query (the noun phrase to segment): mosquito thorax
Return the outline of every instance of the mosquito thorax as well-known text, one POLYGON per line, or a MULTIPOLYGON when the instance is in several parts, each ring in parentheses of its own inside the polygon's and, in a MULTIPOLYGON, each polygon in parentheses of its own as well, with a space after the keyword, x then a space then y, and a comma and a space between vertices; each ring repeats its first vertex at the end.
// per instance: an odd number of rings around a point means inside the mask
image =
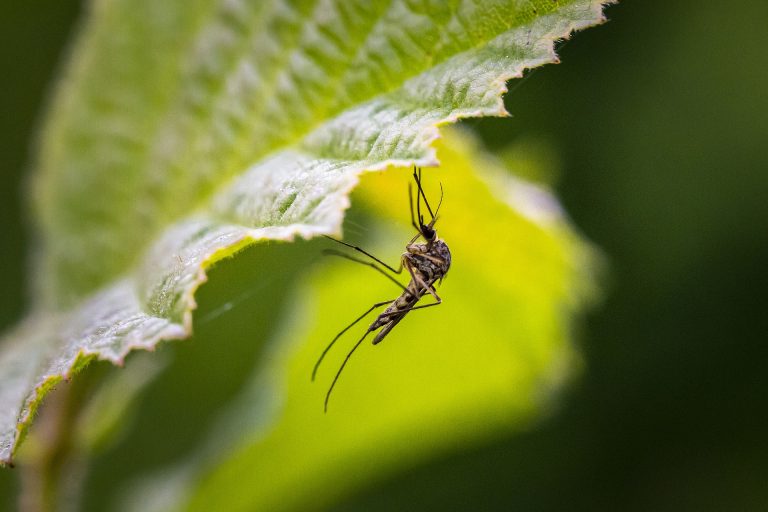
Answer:
POLYGON ((441 270, 444 275, 450 267, 451 261, 451 254, 447 244, 441 239, 435 238, 434 242, 430 242, 431 248, 430 252, 435 256, 439 257, 442 261, 442 265, 440 265, 441 270))

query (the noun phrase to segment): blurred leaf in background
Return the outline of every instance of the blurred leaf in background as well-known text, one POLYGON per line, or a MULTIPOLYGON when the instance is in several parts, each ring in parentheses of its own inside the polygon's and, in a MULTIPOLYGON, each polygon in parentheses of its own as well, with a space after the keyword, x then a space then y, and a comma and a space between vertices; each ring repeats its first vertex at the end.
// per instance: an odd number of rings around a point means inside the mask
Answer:
MULTIPOLYGON (((574 236, 548 192, 511 178, 498 163, 482 155, 467 138, 452 134, 439 146, 440 170, 425 169, 428 193, 438 194, 438 178, 447 192, 437 230, 450 243, 455 260, 451 272, 440 290, 446 301, 437 309, 414 312, 378 347, 366 343, 355 355, 334 393, 328 415, 323 415, 323 398, 338 365, 367 322, 362 322, 330 352, 314 384, 309 378, 313 364, 328 340, 372 303, 399 294, 396 286, 370 269, 344 260, 320 260, 321 249, 332 242, 257 248, 216 267, 201 294, 201 308, 192 347, 183 347, 164 375, 147 390, 144 408, 131 435, 97 459, 86 491, 91 509, 115 508, 120 502, 130 510, 162 510, 190 500, 192 509, 271 510, 322 509, 356 489, 438 454, 487 441, 505 431, 523 428, 554 405, 557 391, 574 369, 575 356, 569 341, 573 316, 593 293, 590 251, 574 236), (250 290, 253 285, 276 303, 289 278, 274 279, 277 269, 294 268, 288 312, 275 329, 259 311, 262 301, 250 290), (210 305, 225 301, 236 295, 228 312, 206 312, 210 305), (238 361, 257 350, 258 365, 250 372, 238 361), (313 266, 291 264, 290 253, 309 255, 313 266), (243 389, 235 398, 210 387, 243 389), (166 436, 174 439, 174 447, 157 447, 166 436), (261 349, 256 348, 264 328, 270 333, 261 349), (539 201, 520 204, 523 196, 539 201), (215 368, 205 362, 215 357, 215 368)), ((406 190, 409 174, 395 170, 366 176, 354 195, 347 236, 389 260, 396 258, 411 235, 406 190)))
POLYGON ((605 300, 579 332, 584 359, 583 375, 570 387, 558 413, 528 432, 510 434, 507 439, 445 457, 377 485, 335 510, 397 510, 402 509, 596 511, 765 510, 768 502, 768 399, 766 290, 768 286, 768 158, 764 137, 768 130, 768 57, 761 37, 768 14, 768 3, 758 0, 741 1, 725 9, 719 4, 689 0, 672 2, 648 0, 622 2, 607 10, 610 22, 561 46, 561 65, 535 70, 521 85, 511 84, 506 103, 513 119, 470 122, 493 152, 532 153, 544 144, 556 153, 547 160, 559 162, 557 190, 575 224, 602 250, 608 267, 605 300))
MULTIPOLYGON (((97 495, 78 491, 77 479, 88 473, 89 457, 109 448, 111 436, 128 434, 127 418, 138 415, 135 394, 154 383, 146 375, 169 372, 138 366, 142 378, 112 377, 103 365, 77 376, 95 359, 122 365, 132 349, 154 350, 159 341, 190 336, 194 294, 213 264, 260 240, 287 240, 337 231, 358 173, 397 164, 437 164, 431 144, 438 137, 437 126, 464 117, 505 114, 500 97, 509 78, 521 76, 525 69, 556 61, 553 42, 603 20, 601 0, 574 0, 566 2, 434 5, 359 3, 112 2, 92 4, 43 128, 32 192, 37 247, 32 261, 33 293, 30 314, 5 336, 0 351, 0 463, 10 464, 45 395, 53 394, 20 457, 24 479, 23 508, 51 508, 65 501, 73 508, 97 495), (101 378, 113 381, 98 389, 101 378), (74 385, 56 385, 74 378, 74 385)), ((467 194, 459 202, 502 222, 493 230, 491 222, 465 215, 460 241, 475 234, 497 240, 494 254, 475 242, 474 268, 489 267, 472 282, 499 285, 473 301, 474 308, 493 313, 483 322, 492 328, 498 316, 517 304, 511 332, 534 346, 523 370, 503 366, 495 373, 475 367, 470 372, 516 383, 523 403, 552 384, 539 374, 568 359, 546 345, 565 343, 569 316, 581 302, 578 278, 588 261, 565 226, 557 202, 542 190, 510 179, 493 187, 530 223, 539 223, 554 241, 538 240, 481 194, 467 194), (498 272, 525 272, 529 281, 499 279, 498 272), (522 253, 507 252, 522 237, 522 253)), ((282 280, 283 299, 299 268, 306 251, 263 264, 265 289, 282 280)), ((440 394, 427 393, 410 408, 393 408, 391 419, 400 431, 416 421, 432 396, 435 418, 424 426, 441 424, 440 394)), ((198 395, 184 378, 175 382, 203 406, 202 396, 234 394, 237 378, 222 365, 223 388, 210 391, 214 378, 201 383, 198 395)), ((463 413, 491 430, 480 391, 467 385, 463 413)), ((279 292, 260 295, 265 321, 246 332, 267 335, 281 304, 279 292)), ((198 423, 187 422, 189 448, 215 419, 211 413, 198 423)), ((152 469, 146 458, 161 457, 163 449, 139 451, 144 474, 152 469)), ((462 405, 460 393, 443 393, 443 409, 462 405)), ((265 409, 254 417, 264 426, 283 417, 265 409)), ((370 443, 385 420, 371 416, 370 443)), ((278 372, 279 362, 266 360, 263 371, 278 372)), ((253 356, 263 346, 252 342, 244 353, 253 356)), ((527 413, 507 399, 515 418, 527 413)), ((491 408, 506 404, 485 392, 491 408)), ((267 389, 259 393, 280 400, 281 392, 267 389)), ((440 429, 448 441, 458 433, 440 429)), ((429 444, 413 460, 430 454, 429 444)), ((288 486, 273 501, 284 501, 288 486)), ((210 343, 225 341, 219 332, 210 343)), ((288 431, 304 421, 288 422, 288 431)), ((208 402, 212 413, 221 403, 208 402)), ((467 429, 474 438, 483 430, 467 429)), ((472 190, 469 181, 456 187, 472 190)), ((393 404, 405 401, 392 393, 393 404)))
MULTIPOLYGON (((504 439, 462 449, 370 485, 333 510, 473 509, 496 510, 761 510, 768 501, 768 400, 765 290, 768 286, 766 223, 768 216, 768 156, 764 142, 768 127, 766 57, 760 38, 768 7, 762 0, 744 0, 731 8, 689 0, 624 2, 608 10, 611 23, 581 35, 561 48, 562 64, 535 72, 506 97, 513 120, 472 123, 492 151, 530 158, 547 147, 537 179, 555 178, 569 214, 607 256, 611 282, 604 304, 579 331, 585 368, 553 416, 531 428, 509 432, 504 439)), ((58 53, 76 2, 29 2, 1 20, 10 42, 2 47, 13 57, 4 65, 9 115, 0 116, 4 165, 2 193, 11 197, 17 186, 33 111, 58 53)), ((157 396, 167 384, 176 390, 142 401, 131 433, 156 446, 139 454, 151 464, 176 457, 198 441, 187 431, 195 402, 166 407, 188 387, 195 394, 228 385, 220 370, 205 376, 219 379, 209 387, 192 377, 168 384, 186 359, 191 371, 217 362, 195 341, 159 349, 172 355, 173 364, 148 387, 148 396, 157 396)), ((3 259, 2 287, 8 306, 0 312, 7 326, 20 315, 22 268, 17 200, 3 201, 3 259)), ((213 270, 215 278, 201 290, 200 306, 232 300, 228 268, 244 271, 265 261, 256 247, 213 270)), ((126 464, 138 473, 142 462, 120 444, 95 462, 91 475, 126 464)), ((263 338, 261 317, 216 323, 216 316, 206 324, 226 338, 241 329, 253 329, 256 353, 263 338)), ((0 471, 0 496, 11 497, 18 472, 0 471)), ((251 354, 244 354, 232 375, 244 375, 251 354)), ((259 286, 258 275, 233 273, 249 283, 259 286)), ((242 383, 236 379, 224 392, 233 394, 242 383)), ((385 348, 370 349, 377 363, 385 348)), ((370 226, 369 218, 354 218, 358 224, 370 226)), ((201 417, 214 415, 201 405, 201 417)), ((203 324, 195 332, 207 336, 203 324)))

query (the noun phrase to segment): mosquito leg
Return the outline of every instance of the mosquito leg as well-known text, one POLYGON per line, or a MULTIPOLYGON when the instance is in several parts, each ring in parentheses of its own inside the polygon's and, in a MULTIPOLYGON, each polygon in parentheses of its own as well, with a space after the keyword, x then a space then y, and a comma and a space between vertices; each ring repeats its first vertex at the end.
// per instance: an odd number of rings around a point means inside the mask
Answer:
POLYGON ((421 254, 421 256, 437 264, 437 265, 441 265, 445 264, 445 260, 442 258, 435 256, 434 256, 427 254, 421 254))
POLYGON ((364 313, 341 331, 337 334, 324 350, 317 361, 312 371, 311 380, 314 381, 316 376, 317 371, 320 365, 327 353, 335 343, 343 334, 375 309, 384 305, 392 303, 395 299, 384 301, 377 303, 372 306, 364 313))
POLYGON ((409 181, 408 187, 409 203, 411 222, 414 228, 417 232, 417 234, 411 242, 412 244, 419 235, 420 236, 421 232, 419 227, 416 222, 414 215, 413 201, 411 184, 409 181))
POLYGON ((328 406, 328 402, 331 394, 339 377, 353 353, 360 345, 372 330, 368 329, 362 337, 360 338, 347 355, 336 374, 326 395, 324 403, 324 412, 327 413, 328 406))
POLYGON ((441 305, 442 301, 438 302, 424 305, 415 306, 394 311, 388 314, 382 314, 381 316, 387 317, 390 316, 405 313, 414 310, 426 308, 441 305))
MULTIPOLYGON (((430 214, 433 220, 435 216, 429 204, 423 189, 421 181, 421 168, 418 168, 418 175, 417 174, 417 168, 414 166, 414 172, 413 176, 416 182, 418 187, 418 191, 420 195, 424 200, 426 206, 430 214)), ((421 215, 419 211, 420 222, 423 224, 423 220, 421 220, 421 215)), ((417 197, 417 212, 419 206, 417 197)))
POLYGON ((326 235, 322 235, 325 237, 333 241, 353 249, 371 258, 375 261, 383 266, 392 272, 399 275, 402 271, 402 265, 397 269, 396 269, 385 263, 381 260, 377 258, 363 249, 359 247, 331 237, 326 235))
POLYGON ((394 283, 404 291, 407 291, 406 287, 389 274, 379 267, 374 263, 360 259, 338 251, 331 249, 326 249, 322 252, 327 255, 332 255, 344 258, 367 266, 371 267, 379 272, 394 283))
POLYGON ((439 304, 442 300, 436 293, 436 292, 432 286, 426 284, 423 279, 414 272, 412 266, 409 264, 407 264, 406 267, 410 274, 413 280, 421 286, 431 294, 439 304))

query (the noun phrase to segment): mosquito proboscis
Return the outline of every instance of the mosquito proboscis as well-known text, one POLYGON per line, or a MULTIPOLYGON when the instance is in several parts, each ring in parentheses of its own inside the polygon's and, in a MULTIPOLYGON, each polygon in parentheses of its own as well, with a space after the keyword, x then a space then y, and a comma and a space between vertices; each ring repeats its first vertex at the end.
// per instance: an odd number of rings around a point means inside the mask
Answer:
POLYGON ((437 237, 437 233, 434 228, 443 198, 442 184, 440 199, 436 209, 432 210, 422 187, 421 169, 414 167, 413 177, 417 188, 415 210, 412 189, 410 183, 408 189, 411 222, 417 233, 408 243, 396 269, 359 247, 330 237, 326 237, 335 242, 357 251, 372 261, 334 250, 325 250, 326 254, 339 256, 373 268, 401 287, 403 291, 398 298, 374 303, 370 308, 337 334, 321 354, 312 371, 312 381, 316 378, 317 371, 326 354, 340 337, 374 310, 385 305, 389 305, 371 324, 349 352, 337 372, 325 396, 324 409, 327 413, 329 398, 343 370, 354 352, 371 332, 379 330, 372 342, 375 345, 381 342, 410 311, 441 305, 442 301, 435 289, 436 284, 441 283, 450 267, 451 255, 447 244, 437 237), (405 268, 410 275, 410 282, 404 287, 392 274, 399 275, 405 268), (422 305, 416 305, 427 293, 434 298, 435 302, 422 305), (430 216, 430 220, 426 224, 421 209, 422 199, 430 216), (423 238, 425 242, 417 242, 418 238, 423 238))

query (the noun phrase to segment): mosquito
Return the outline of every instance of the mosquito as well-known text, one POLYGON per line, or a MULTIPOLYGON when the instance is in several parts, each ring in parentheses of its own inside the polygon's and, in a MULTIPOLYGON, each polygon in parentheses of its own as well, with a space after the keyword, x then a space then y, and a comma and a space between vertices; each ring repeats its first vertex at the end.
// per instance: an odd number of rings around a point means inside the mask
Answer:
POLYGON ((435 289, 435 285, 442 282, 451 265, 451 255, 447 244, 437 237, 437 233, 434 228, 443 198, 442 183, 440 200, 434 213, 422 188, 421 169, 414 167, 413 178, 417 186, 415 213, 412 189, 410 182, 408 189, 411 222, 417 233, 408 243, 400 259, 400 264, 397 270, 361 248, 327 236, 333 241, 359 252, 376 262, 360 259, 345 253, 328 249, 324 253, 342 257, 372 267, 397 284, 403 290, 400 296, 394 299, 375 303, 364 313, 337 334, 321 354, 313 369, 312 380, 314 382, 319 366, 330 349, 342 335, 377 308, 389 305, 370 325, 362 336, 349 352, 337 372, 325 397, 324 409, 326 413, 330 396, 342 372, 352 355, 370 333, 379 329, 372 342, 374 346, 380 343, 410 311, 440 305, 442 301, 435 289), (410 282, 405 286, 383 269, 399 276, 405 268, 410 275, 410 282), (428 293, 437 302, 421 305, 415 304, 428 293), (426 225, 421 210, 422 199, 430 216, 430 220, 426 225), (424 239, 423 243, 416 242, 420 237, 424 239))

